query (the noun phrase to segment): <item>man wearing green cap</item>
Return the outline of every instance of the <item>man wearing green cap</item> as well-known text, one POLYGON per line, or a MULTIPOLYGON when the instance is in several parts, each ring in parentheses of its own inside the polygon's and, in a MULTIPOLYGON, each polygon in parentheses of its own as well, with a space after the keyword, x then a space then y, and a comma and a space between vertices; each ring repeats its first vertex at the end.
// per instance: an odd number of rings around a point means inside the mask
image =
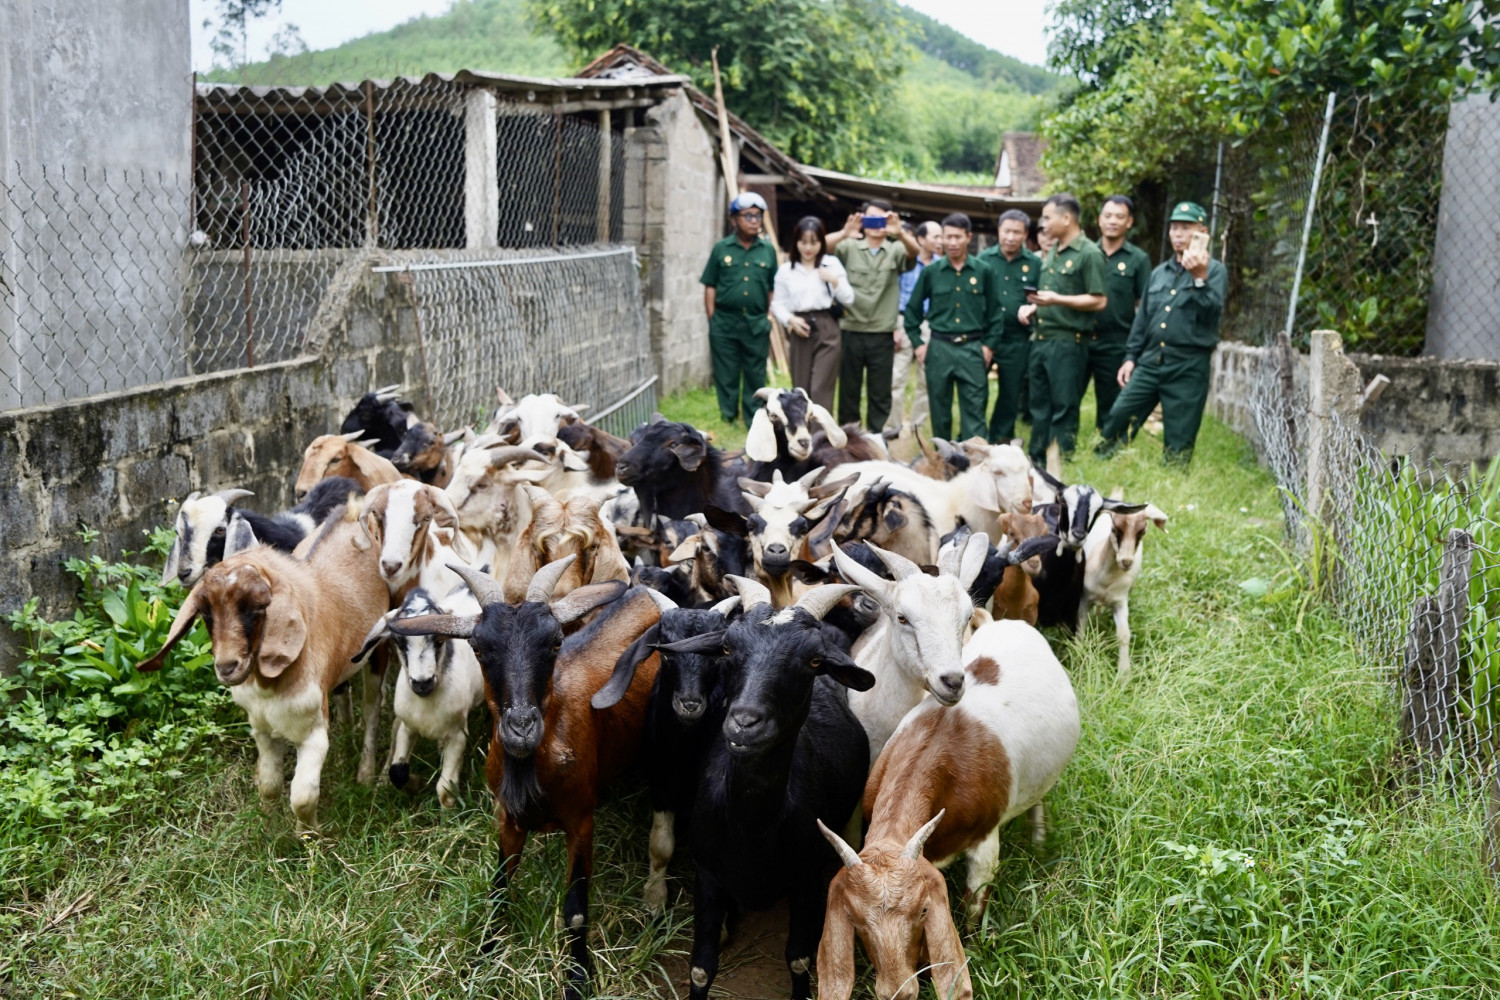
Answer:
POLYGON ((1132 200, 1128 196, 1117 194, 1106 198, 1099 216, 1100 248, 1104 256, 1108 306, 1098 316, 1097 325, 1089 343, 1088 368, 1080 388, 1080 396, 1086 391, 1088 382, 1093 381, 1096 406, 1096 427, 1101 428, 1120 391, 1118 371, 1124 360, 1126 345, 1140 301, 1146 289, 1152 268, 1148 254, 1126 239, 1134 225, 1132 200))
POLYGON ((1219 327, 1227 285, 1227 272, 1221 263, 1211 259, 1206 248, 1192 248, 1194 234, 1207 234, 1206 211, 1197 202, 1177 202, 1169 218, 1169 238, 1176 255, 1153 270, 1126 346, 1126 358, 1117 375, 1122 390, 1105 421, 1096 454, 1108 456, 1136 432, 1160 400, 1163 413, 1163 458, 1167 463, 1189 463, 1210 387, 1212 350, 1219 340, 1219 327))
POLYGON ((1033 328, 1028 366, 1029 398, 1033 426, 1028 450, 1036 465, 1045 464, 1047 449, 1054 439, 1063 455, 1071 454, 1077 441, 1080 389, 1087 361, 1088 340, 1095 327, 1096 314, 1107 307, 1103 254, 1080 228, 1081 207, 1074 195, 1057 193, 1045 202, 1041 214, 1042 226, 1056 241, 1044 260, 1037 291, 1027 296, 1028 305, 1020 308, 1017 319, 1033 328))
POLYGON ((710 342, 714 384, 722 420, 733 424, 743 403, 743 417, 747 425, 760 403, 754 394, 765 382, 770 330, 769 307, 778 261, 774 246, 760 236, 766 204, 759 194, 749 192, 738 195, 729 206, 734 232, 714 245, 699 282, 705 286, 704 302, 710 325, 710 342))

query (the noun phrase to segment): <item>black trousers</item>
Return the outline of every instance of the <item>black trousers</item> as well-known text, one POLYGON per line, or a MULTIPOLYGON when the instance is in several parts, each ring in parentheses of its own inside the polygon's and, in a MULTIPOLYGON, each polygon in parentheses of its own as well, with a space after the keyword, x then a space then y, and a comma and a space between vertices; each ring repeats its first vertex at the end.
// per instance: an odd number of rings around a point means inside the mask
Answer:
POLYGON ((867 396, 867 418, 861 423, 868 430, 879 434, 890 414, 894 343, 893 331, 862 332, 843 330, 842 335, 842 355, 840 364, 839 393, 837 417, 839 423, 860 422, 859 407, 862 388, 867 396))

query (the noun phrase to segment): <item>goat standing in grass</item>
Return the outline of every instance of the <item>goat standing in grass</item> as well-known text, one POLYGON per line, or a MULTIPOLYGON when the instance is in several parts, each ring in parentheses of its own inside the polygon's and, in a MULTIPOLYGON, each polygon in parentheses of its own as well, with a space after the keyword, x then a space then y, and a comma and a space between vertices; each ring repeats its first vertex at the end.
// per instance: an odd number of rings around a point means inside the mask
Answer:
POLYGON ((1135 513, 1110 512, 1095 521, 1084 544, 1085 565, 1083 595, 1078 614, 1079 628, 1085 625, 1091 604, 1110 607, 1116 628, 1118 646, 1117 675, 1122 679, 1128 678, 1131 668, 1129 610, 1129 594, 1141 571, 1144 547, 1143 537, 1149 525, 1154 524, 1162 531, 1166 531, 1167 515, 1152 503, 1135 513))
POLYGON ((830 885, 827 922, 819 948, 820 997, 847 1000, 853 991, 855 937, 862 939, 876 969, 876 996, 882 1000, 916 1000, 918 963, 929 965, 938 997, 967 999, 974 995, 961 942, 949 909, 947 886, 940 870, 962 854, 968 856, 965 898, 971 921, 983 915, 998 858, 1000 828, 1023 812, 1032 812, 1034 841, 1045 837, 1041 802, 1072 757, 1081 731, 1077 701, 1067 676, 1043 636, 1022 622, 994 622, 978 629, 963 652, 969 689, 960 703, 946 707, 930 697, 908 713, 874 765, 864 791, 864 810, 870 821, 863 850, 858 853, 824 825, 822 831, 845 864, 830 885))

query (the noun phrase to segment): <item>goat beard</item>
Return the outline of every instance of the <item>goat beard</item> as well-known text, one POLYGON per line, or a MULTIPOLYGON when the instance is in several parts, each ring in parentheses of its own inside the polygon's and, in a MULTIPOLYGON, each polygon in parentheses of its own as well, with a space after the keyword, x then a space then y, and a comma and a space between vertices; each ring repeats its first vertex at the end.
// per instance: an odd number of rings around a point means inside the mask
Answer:
POLYGON ((534 829, 541 826, 547 819, 548 800, 540 784, 534 755, 521 758, 512 756, 507 752, 504 756, 504 763, 499 798, 507 817, 523 828, 534 829))

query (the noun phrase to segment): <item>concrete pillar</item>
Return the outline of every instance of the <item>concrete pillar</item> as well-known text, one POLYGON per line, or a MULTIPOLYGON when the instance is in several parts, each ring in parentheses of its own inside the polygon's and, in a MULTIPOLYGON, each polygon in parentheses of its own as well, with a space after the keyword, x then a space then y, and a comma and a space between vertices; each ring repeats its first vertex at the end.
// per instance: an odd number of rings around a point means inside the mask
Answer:
POLYGON ((497 121, 497 105, 494 93, 484 88, 476 88, 465 94, 465 247, 470 248, 496 247, 499 213, 497 121))
POLYGON ((608 108, 599 111, 599 124, 597 213, 597 238, 599 243, 608 243, 610 238, 612 173, 612 135, 611 112, 608 108))
POLYGON ((1314 517, 1324 517, 1330 513, 1324 509, 1328 494, 1338 487, 1339 464, 1338 435, 1340 428, 1347 430, 1358 426, 1362 387, 1359 369, 1344 355, 1341 335, 1337 331, 1319 330, 1312 333, 1309 354, 1309 405, 1307 481, 1307 513, 1314 517))

